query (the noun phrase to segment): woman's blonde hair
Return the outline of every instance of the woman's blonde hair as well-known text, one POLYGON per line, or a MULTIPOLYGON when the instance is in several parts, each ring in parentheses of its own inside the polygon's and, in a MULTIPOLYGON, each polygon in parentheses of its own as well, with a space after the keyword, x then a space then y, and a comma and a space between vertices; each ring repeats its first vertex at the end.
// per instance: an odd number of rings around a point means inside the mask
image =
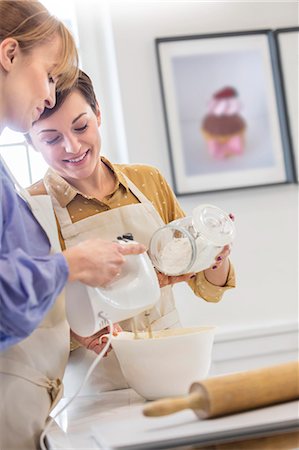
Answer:
POLYGON ((57 34, 61 40, 61 59, 50 75, 58 77, 57 88, 58 91, 70 88, 77 78, 78 72, 78 56, 74 40, 71 34, 64 24, 54 16, 50 14, 46 8, 38 1, 34 0, 0 0, 0 42, 9 37, 14 38, 18 43, 23 52, 28 52, 35 47, 53 39, 57 34))

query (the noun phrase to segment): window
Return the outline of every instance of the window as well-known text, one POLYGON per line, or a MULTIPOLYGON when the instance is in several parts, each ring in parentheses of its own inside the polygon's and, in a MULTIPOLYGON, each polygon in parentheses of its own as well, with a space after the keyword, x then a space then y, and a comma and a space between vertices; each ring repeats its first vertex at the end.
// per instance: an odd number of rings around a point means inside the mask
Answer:
MULTIPOLYGON (((41 155, 28 145, 22 133, 17 133, 6 128, 0 136, 0 154, 3 158, 12 172, 13 172, 18 181, 23 187, 27 187, 42 178, 48 167, 41 155)), ((60 0, 40 0, 48 9, 52 13, 59 17, 65 24, 72 33, 76 41, 77 46, 79 49, 78 40, 78 34, 75 10, 73 0, 64 0, 63 2, 60 0)))
POLYGON ((22 133, 14 132, 6 128, 3 132, 0 139, 0 154, 18 181, 23 187, 27 187, 36 181, 42 178, 47 169, 47 165, 40 154, 31 148, 26 141, 22 133))

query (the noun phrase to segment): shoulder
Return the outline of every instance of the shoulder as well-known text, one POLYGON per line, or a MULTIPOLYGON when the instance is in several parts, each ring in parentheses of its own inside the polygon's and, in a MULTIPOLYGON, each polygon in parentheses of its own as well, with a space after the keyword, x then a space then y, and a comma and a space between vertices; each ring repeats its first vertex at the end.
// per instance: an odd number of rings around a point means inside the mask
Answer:
POLYGON ((43 180, 39 180, 39 181, 33 184, 29 187, 27 189, 30 194, 34 196, 35 195, 46 195, 47 193, 43 180))
POLYGON ((143 181, 154 182, 159 180, 163 178, 159 170, 155 167, 150 165, 136 164, 116 164, 115 167, 133 181, 136 179, 142 179, 143 181))
POLYGON ((2 162, 0 158, 0 180, 1 184, 6 185, 6 184, 10 184, 12 186, 13 184, 2 162))

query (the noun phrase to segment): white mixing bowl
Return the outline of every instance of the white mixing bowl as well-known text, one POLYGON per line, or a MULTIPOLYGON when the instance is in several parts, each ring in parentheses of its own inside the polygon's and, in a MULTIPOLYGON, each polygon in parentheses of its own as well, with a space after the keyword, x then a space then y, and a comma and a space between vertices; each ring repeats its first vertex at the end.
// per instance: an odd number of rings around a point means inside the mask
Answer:
POLYGON ((184 395, 188 393, 191 383, 207 377, 211 362, 212 349, 215 331, 215 327, 193 327, 191 328, 180 328, 153 332, 153 338, 149 340, 147 332, 138 333, 140 339, 135 339, 133 332, 122 332, 112 338, 112 345, 129 386, 146 399, 151 400, 163 397, 184 395))

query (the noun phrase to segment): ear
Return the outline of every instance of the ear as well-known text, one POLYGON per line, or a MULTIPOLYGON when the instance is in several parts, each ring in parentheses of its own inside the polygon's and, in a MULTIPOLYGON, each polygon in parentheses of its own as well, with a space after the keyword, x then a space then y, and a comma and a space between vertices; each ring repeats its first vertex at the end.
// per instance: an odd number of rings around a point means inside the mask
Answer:
POLYGON ((96 115, 98 126, 102 125, 101 124, 101 114, 98 102, 96 104, 96 108, 97 110, 96 115))
POLYGON ((12 66, 14 63, 15 58, 20 51, 20 48, 18 43, 15 39, 11 38, 5 38, 0 44, 0 63, 4 69, 4 70, 8 72, 11 70, 12 66))

